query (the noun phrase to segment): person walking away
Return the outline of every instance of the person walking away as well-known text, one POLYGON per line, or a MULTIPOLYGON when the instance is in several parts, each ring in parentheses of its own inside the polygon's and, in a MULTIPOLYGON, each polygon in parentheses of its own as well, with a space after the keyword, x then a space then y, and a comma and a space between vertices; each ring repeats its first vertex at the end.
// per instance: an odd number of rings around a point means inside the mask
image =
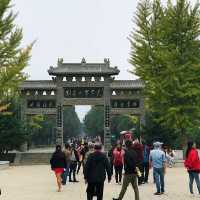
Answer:
POLYGON ((196 144, 193 142, 188 142, 188 145, 186 153, 186 158, 184 164, 188 172, 189 176, 189 185, 190 193, 193 194, 193 184, 194 180, 195 180, 199 194, 200 194, 200 181, 199 177, 200 169, 200 160, 197 149, 196 148, 196 144))
MULTIPOLYGON (((133 148, 137 154, 138 160, 138 167, 140 172, 142 171, 142 167, 143 155, 143 146, 139 141, 137 138, 133 143, 133 148)), ((141 185, 143 181, 142 178, 142 176, 138 176, 138 185, 141 185)))
POLYGON ((137 153, 135 151, 132 147, 132 141, 128 140, 125 142, 126 150, 125 148, 124 161, 124 170, 125 172, 122 185, 122 188, 118 198, 113 198, 113 200, 122 200, 130 183, 131 183, 134 190, 135 196, 135 200, 139 200, 139 191, 137 181, 137 174, 136 169, 138 161, 137 153))
POLYGON ((109 160, 111 169, 111 173, 113 176, 113 167, 114 169, 113 162, 113 158, 114 160, 113 156, 113 152, 116 147, 116 144, 112 145, 112 148, 109 150, 108 155, 109 160))
POLYGON ((104 153, 102 153, 102 146, 100 143, 96 143, 94 153, 92 153, 90 154, 84 167, 84 178, 86 183, 88 184, 87 189, 87 200, 92 200, 94 196, 97 196, 97 200, 103 200, 104 180, 105 182, 106 177, 106 173, 107 173, 108 181, 109 183, 111 180, 111 172, 109 163, 108 159, 104 153))
POLYGON ((84 165, 84 161, 86 153, 89 151, 88 144, 89 143, 85 142, 80 151, 80 159, 78 168, 77 173, 78 174, 80 170, 82 164, 82 167, 84 165))
POLYGON ((71 147, 67 142, 65 145, 64 155, 65 153, 66 161, 66 169, 65 167, 64 171, 61 176, 62 180, 62 184, 65 185, 66 185, 67 179, 68 174, 69 176, 69 171, 71 159, 71 147))
POLYGON ((175 154, 175 152, 170 148, 168 148, 167 151, 166 155, 167 161, 169 167, 172 168, 174 164, 175 154))
POLYGON ((83 163, 83 165, 84 167, 90 154, 94 152, 94 143, 90 142, 88 144, 88 150, 85 155, 83 163))
POLYGON ((79 161, 79 157, 76 149, 74 144, 72 145, 71 158, 70 166, 69 177, 69 182, 73 182, 78 182, 76 178, 76 174, 77 164, 79 161), (73 181, 72 180, 72 173, 73 175, 73 181))
POLYGON ((124 159, 124 150, 122 148, 121 144, 118 144, 116 148, 114 149, 113 154, 113 163, 115 171, 115 177, 116 183, 117 183, 121 184, 122 174, 124 159))
POLYGON ((82 163, 82 159, 81 152, 84 147, 84 145, 78 144, 76 150, 78 154, 79 160, 77 164, 77 175, 79 173, 82 163))
POLYGON ((145 143, 147 142, 143 142, 143 158, 141 171, 142 177, 142 181, 143 185, 144 183, 148 183, 149 171, 149 163, 150 147, 145 143))
POLYGON ((154 143, 154 148, 150 153, 150 167, 153 167, 153 174, 155 181, 157 190, 158 191, 153 194, 155 195, 159 195, 164 194, 165 190, 164 180, 164 176, 166 172, 166 157, 164 151, 161 150, 162 144, 163 143, 157 142, 154 143))
POLYGON ((60 145, 58 145, 57 144, 56 149, 52 156, 50 160, 51 168, 55 173, 57 181, 58 189, 58 190, 56 191, 61 192, 62 182, 62 180, 61 175, 66 167, 66 159, 65 155, 62 151, 62 149, 60 145))

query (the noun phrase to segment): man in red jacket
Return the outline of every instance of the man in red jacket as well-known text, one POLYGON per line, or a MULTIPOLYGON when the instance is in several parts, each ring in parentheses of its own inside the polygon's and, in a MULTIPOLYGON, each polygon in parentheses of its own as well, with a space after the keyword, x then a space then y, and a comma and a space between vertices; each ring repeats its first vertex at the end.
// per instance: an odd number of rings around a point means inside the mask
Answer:
POLYGON ((196 144, 193 142, 188 142, 188 147, 186 153, 186 159, 184 163, 186 168, 187 168, 189 175, 189 185, 190 193, 193 194, 193 183, 195 179, 195 183, 196 182, 199 194, 200 194, 200 181, 199 177, 200 169, 200 161, 197 149, 196 148, 196 144))

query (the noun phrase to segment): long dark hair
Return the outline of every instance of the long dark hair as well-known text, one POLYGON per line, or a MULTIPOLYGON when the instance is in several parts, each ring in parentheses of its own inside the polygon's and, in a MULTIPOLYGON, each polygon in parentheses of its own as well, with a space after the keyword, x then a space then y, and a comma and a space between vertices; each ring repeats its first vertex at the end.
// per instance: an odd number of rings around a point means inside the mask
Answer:
POLYGON ((62 149, 61 145, 56 145, 56 148, 55 153, 59 153, 63 150, 62 149))
POLYGON ((186 158, 188 158, 190 152, 193 147, 194 143, 195 142, 191 141, 189 142, 188 142, 186 154, 186 158))

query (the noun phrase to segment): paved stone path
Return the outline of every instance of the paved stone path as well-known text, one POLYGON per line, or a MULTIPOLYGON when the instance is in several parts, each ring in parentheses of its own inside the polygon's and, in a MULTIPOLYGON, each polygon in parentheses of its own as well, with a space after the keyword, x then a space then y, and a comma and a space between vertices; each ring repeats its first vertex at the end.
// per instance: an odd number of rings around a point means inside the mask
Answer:
MULTIPOLYGON (((26 166, 22 167, 11 167, 8 169, 0 171, 0 186, 2 189, 2 196, 0 196, 0 200, 82 200, 86 199, 86 192, 85 194, 86 187, 83 181, 82 176, 79 176, 80 183, 69 183, 63 187, 63 191, 61 193, 57 193, 56 190, 55 179, 54 175, 51 171, 49 166, 26 166)), ((188 191, 188 179, 187 174, 183 168, 176 168, 172 169, 168 169, 166 177, 166 194, 161 196, 154 196, 155 188, 154 184, 152 182, 152 178, 150 178, 150 183, 146 185, 142 185, 140 188, 140 192, 141 200, 183 200, 200 199, 200 195, 198 196, 191 196, 188 191)), ((112 196, 117 197, 120 190, 121 186, 117 185, 113 182, 105 185, 104 200, 112 200, 112 196)), ((123 200, 134 200, 133 192, 131 186, 130 186, 123 200)), ((196 193, 196 187, 195 190, 196 193)))

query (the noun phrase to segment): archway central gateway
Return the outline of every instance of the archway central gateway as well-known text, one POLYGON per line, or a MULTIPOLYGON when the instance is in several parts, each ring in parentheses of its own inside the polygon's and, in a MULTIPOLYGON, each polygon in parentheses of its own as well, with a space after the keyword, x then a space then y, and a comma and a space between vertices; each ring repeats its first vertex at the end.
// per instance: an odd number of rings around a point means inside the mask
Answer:
POLYGON ((140 125, 144 124, 144 99, 141 93, 141 91, 144 87, 141 80, 114 80, 114 77, 120 73, 117 67, 110 67, 109 59, 104 59, 104 63, 86 63, 85 59, 83 58, 81 63, 64 63, 62 59, 58 59, 57 67, 50 67, 48 71, 49 75, 52 76, 52 80, 37 80, 24 81, 20 88, 23 97, 22 114, 25 120, 27 115, 41 114, 50 115, 56 115, 56 143, 63 145, 63 106, 82 105, 100 105, 104 106, 104 144, 106 150, 110 149, 111 143, 110 121, 111 115, 124 114, 137 115, 140 120, 140 125))

